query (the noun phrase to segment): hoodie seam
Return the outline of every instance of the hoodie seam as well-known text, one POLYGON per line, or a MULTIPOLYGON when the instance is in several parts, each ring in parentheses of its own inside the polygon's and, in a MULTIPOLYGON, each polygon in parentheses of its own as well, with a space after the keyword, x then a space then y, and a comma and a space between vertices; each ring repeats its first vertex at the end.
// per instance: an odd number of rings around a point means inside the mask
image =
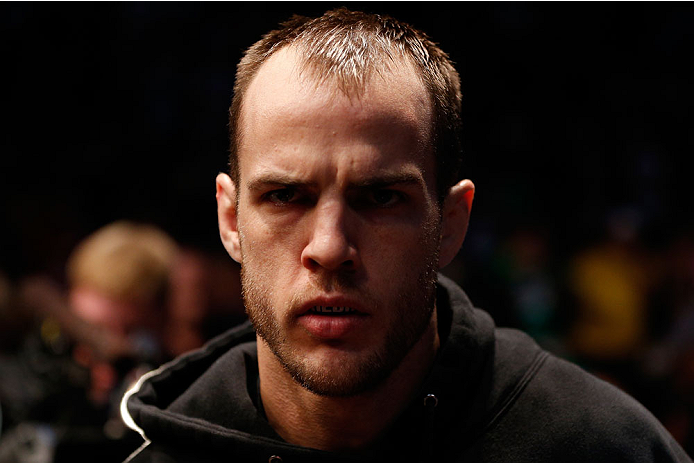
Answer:
POLYGON ((120 407, 121 420, 131 429, 135 431, 142 436, 142 437, 148 445, 149 440, 146 436, 144 431, 141 427, 137 425, 135 421, 132 417, 128 408, 128 402, 131 397, 139 392, 145 381, 156 376, 160 375, 166 371, 168 364, 164 364, 158 368, 143 374, 130 389, 128 389, 121 400, 120 407))
POLYGON ((517 400, 524 391, 529 383, 535 378, 538 372, 549 356, 548 352, 544 351, 540 351, 526 371, 523 376, 503 400, 501 406, 492 416, 481 432, 478 437, 480 437, 491 430, 503 417, 508 411, 517 401, 517 400))
POLYGON ((128 463, 130 462, 141 453, 143 452, 146 447, 150 445, 151 441, 145 440, 135 451, 131 453, 123 463, 128 463))

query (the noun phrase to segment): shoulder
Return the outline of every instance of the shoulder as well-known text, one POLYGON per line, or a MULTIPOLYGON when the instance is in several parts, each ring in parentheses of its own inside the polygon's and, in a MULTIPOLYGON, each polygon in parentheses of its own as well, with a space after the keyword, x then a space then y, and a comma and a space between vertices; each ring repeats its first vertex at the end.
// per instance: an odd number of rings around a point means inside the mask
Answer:
POLYGON ((488 441, 503 439, 508 444, 516 440, 519 448, 543 449, 554 456, 548 461, 659 461, 691 461, 657 419, 644 407, 629 395, 577 366, 542 350, 525 334, 512 330, 497 330, 495 361, 495 377, 502 378, 519 364, 524 364, 525 372, 520 379, 501 393, 500 402, 487 424, 488 441))

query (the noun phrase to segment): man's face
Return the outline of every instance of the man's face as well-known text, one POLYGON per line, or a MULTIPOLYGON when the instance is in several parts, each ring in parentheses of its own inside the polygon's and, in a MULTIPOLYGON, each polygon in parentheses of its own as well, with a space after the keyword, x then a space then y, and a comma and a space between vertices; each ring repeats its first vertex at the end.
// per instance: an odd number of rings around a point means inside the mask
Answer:
POLYGON ((246 308, 259 336, 293 378, 313 392, 326 395, 351 395, 366 391, 389 375, 432 323, 440 233, 440 213, 436 198, 433 157, 430 139, 431 107, 427 93, 409 65, 402 64, 391 73, 373 76, 362 96, 347 98, 329 82, 319 83, 308 74, 299 75, 293 49, 282 49, 263 65, 246 93, 242 116, 239 152, 240 181, 236 188, 239 253, 233 256, 242 263, 242 279, 246 308))

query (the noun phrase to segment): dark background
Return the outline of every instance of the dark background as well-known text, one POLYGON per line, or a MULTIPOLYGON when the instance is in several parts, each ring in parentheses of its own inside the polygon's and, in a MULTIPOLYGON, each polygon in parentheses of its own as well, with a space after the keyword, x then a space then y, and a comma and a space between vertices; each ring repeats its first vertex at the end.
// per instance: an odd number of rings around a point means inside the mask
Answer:
MULTIPOLYGON (((575 256, 605 241, 608 219, 620 211, 630 218, 637 248, 661 263, 675 255, 686 258, 692 275, 682 276, 687 294, 693 295, 694 261, 674 245, 692 237, 690 161, 694 140, 691 109, 694 98, 691 64, 694 41, 694 7, 689 3, 605 2, 520 3, 391 2, 343 4, 359 10, 390 14, 427 32, 455 61, 462 77, 464 122, 464 174, 475 182, 477 189, 468 238, 450 273, 463 285, 475 303, 488 309, 500 323, 527 328, 513 311, 514 281, 499 266, 525 251, 541 248, 542 279, 550 280, 554 332, 567 334, 575 310, 565 276, 575 256), (519 234, 531 240, 508 247, 519 234)), ((236 63, 244 49, 291 14, 319 14, 338 3, 105 3, 1 3, 0 8, 0 46, 2 50, 2 136, 0 140, 0 270, 14 282, 38 272, 62 279, 66 257, 79 240, 106 223, 125 218, 156 223, 182 244, 212 254, 224 253, 217 234, 214 178, 227 164, 227 115, 236 63)), ((694 412, 688 414, 682 428, 677 411, 694 407, 692 393, 673 395, 671 383, 652 388, 649 384, 663 379, 640 374, 628 389, 671 425, 693 449, 694 412), (652 397, 677 397, 667 406, 652 397)), ((664 304, 649 315, 657 328, 648 334, 657 341, 676 325, 675 307, 664 304)), ((694 382, 694 359, 684 378, 694 382)))

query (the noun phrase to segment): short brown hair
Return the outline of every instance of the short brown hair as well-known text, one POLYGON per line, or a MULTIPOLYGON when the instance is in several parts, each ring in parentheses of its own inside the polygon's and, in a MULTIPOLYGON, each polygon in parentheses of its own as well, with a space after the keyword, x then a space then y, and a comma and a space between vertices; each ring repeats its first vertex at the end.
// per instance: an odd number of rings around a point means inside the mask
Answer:
POLYGON ((335 81, 343 92, 360 91, 372 72, 387 69, 387 63, 399 58, 409 59, 430 94, 433 108, 434 138, 432 142, 436 159, 436 184, 438 197, 441 202, 458 179, 461 160, 461 150, 459 137, 461 100, 460 81, 459 76, 447 55, 423 33, 408 25, 386 16, 350 11, 344 8, 329 11, 317 18, 294 16, 278 29, 270 32, 248 49, 238 64, 233 97, 229 113, 230 154, 229 159, 230 175, 236 185, 239 181, 238 150, 240 136, 240 116, 246 91, 262 64, 275 52, 288 45, 295 45, 301 48, 303 61, 317 70, 319 74, 335 81))

